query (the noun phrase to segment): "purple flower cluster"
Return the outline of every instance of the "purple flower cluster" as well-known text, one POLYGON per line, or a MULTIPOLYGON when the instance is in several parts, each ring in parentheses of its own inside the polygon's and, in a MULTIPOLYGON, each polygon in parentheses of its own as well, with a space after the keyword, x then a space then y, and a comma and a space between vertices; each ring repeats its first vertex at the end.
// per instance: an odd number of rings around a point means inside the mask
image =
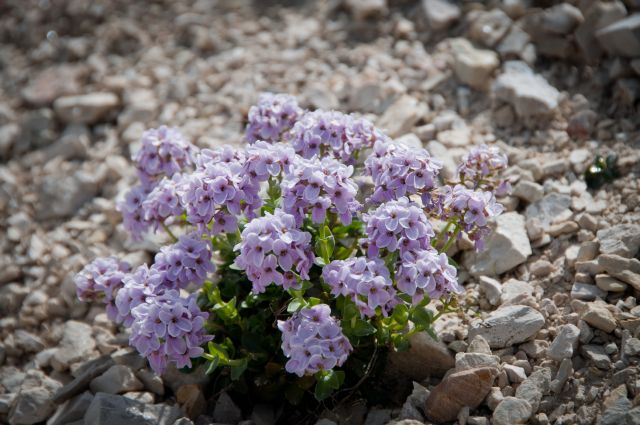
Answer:
POLYGON ((237 216, 243 213, 249 217, 253 217, 255 209, 260 208, 259 184, 252 182, 248 179, 243 178, 242 166, 234 161, 205 163, 205 168, 198 168, 195 172, 183 178, 179 191, 181 201, 185 208, 188 222, 197 226, 200 232, 205 233, 217 234, 223 232, 234 233, 237 229, 237 216), (209 224, 213 219, 213 225, 210 229, 209 224))
POLYGON ((420 303, 426 294, 433 299, 439 298, 443 295, 450 293, 461 293, 462 289, 457 280, 457 272, 455 268, 449 264, 447 255, 444 253, 439 253, 433 249, 425 249, 417 252, 414 260, 410 261, 406 261, 401 264, 396 275, 397 286, 399 290, 411 296, 414 304, 420 303))
POLYGON ((246 148, 246 160, 244 164, 244 171, 249 178, 256 182, 262 182, 266 181, 271 177, 279 176, 283 172, 289 172, 296 157, 295 151, 288 145, 279 143, 274 145, 263 141, 258 141, 246 148))
POLYGON ((337 214, 343 224, 350 224, 352 220, 352 214, 359 210, 361 206, 355 198, 358 188, 351 178, 353 171, 353 166, 346 166, 331 158, 326 157, 321 160, 317 158, 307 159, 297 157, 291 172, 285 175, 281 185, 283 201, 283 209, 295 217, 297 225, 301 225, 305 216, 310 212, 313 223, 323 223, 328 209, 337 214))
POLYGON ((114 257, 108 257, 104 258, 97 258, 86 266, 74 277, 74 281, 78 298, 82 301, 92 301, 99 300, 107 305, 107 313, 110 320, 116 320, 118 314, 115 305, 115 297, 117 292, 123 285, 123 281, 130 270, 129 264, 114 257))
POLYGON ((369 259, 365 257, 354 257, 346 260, 335 260, 323 268, 322 275, 323 279, 331 288, 331 294, 335 296, 343 295, 354 302, 363 316, 372 317, 376 315, 376 308, 380 307, 382 315, 386 316, 398 302, 389 271, 382 259, 369 259))
POLYGON ((192 294, 187 298, 181 298, 177 290, 168 290, 159 295, 146 298, 145 302, 138 305, 132 310, 133 321, 131 327, 130 344, 136 348, 143 356, 147 357, 153 370, 158 374, 162 374, 168 363, 173 361, 179 369, 186 366, 191 367, 191 358, 201 356, 204 351, 200 346, 213 338, 205 333, 204 325, 209 314, 201 311, 196 302, 197 294, 192 294))
POLYGON ((390 201, 382 204, 372 212, 363 215, 363 220, 366 225, 367 238, 365 242, 369 257, 377 257, 382 249, 393 252, 399 249, 400 257, 411 259, 416 251, 426 249, 430 246, 430 240, 435 234, 430 223, 421 208, 416 204, 410 201, 405 196, 395 201, 390 201))
POLYGON ((178 192, 182 179, 182 174, 176 173, 170 178, 165 177, 153 188, 141 205, 144 222, 148 226, 152 226, 155 232, 160 225, 168 219, 181 215, 184 211, 178 192))
POLYGON ((210 243, 204 240, 194 233, 181 236, 175 244, 161 248, 160 252, 155 257, 155 264, 152 266, 157 270, 163 272, 165 281, 169 282, 169 287, 181 289, 185 288, 192 283, 198 286, 202 285, 208 274, 215 272, 215 267, 211 260, 211 252, 210 243))
POLYGON ((134 319, 132 312, 137 306, 146 302, 148 298, 163 292, 163 290, 168 288, 168 282, 165 282, 165 274, 154 267, 149 268, 146 263, 136 269, 133 273, 127 274, 123 280, 123 286, 118 291, 115 298, 115 305, 117 309, 117 317, 114 322, 121 323, 126 327, 130 327, 134 319))
POLYGON ((235 265, 246 272, 247 276, 253 285, 253 293, 263 293, 267 286, 272 283, 283 286, 285 289, 298 288, 300 283, 294 269, 301 279, 309 279, 308 273, 315 258, 310 244, 312 235, 298 229, 293 216, 278 209, 273 214, 267 213, 263 217, 257 218, 248 223, 241 234, 241 241, 233 250, 241 251, 235 260, 235 265))
POLYGON ((488 225, 488 220, 502 213, 504 207, 497 202, 493 193, 488 191, 471 190, 462 185, 456 185, 454 188, 446 187, 445 194, 442 206, 442 219, 447 220, 457 217, 462 228, 475 243, 477 251, 483 249, 483 238, 490 233, 490 229, 488 225))
POLYGON ((263 93, 260 96, 257 104, 251 107, 248 114, 248 122, 245 134, 246 139, 249 143, 253 143, 259 140, 270 142, 275 142, 279 141, 283 133, 292 128, 295 123, 304 112, 298 105, 296 98, 290 95, 284 94, 263 93))
POLYGON ((151 129, 144 132, 142 138, 142 146, 133 157, 137 167, 140 180, 145 188, 149 188, 153 186, 156 180, 164 176, 170 177, 174 174, 181 171, 185 166, 193 163, 193 156, 196 152, 196 148, 189 142, 185 139, 178 129, 162 126, 157 129, 151 129))
POLYGON ((282 333, 282 349, 288 360, 285 366, 287 371, 301 377, 305 375, 312 375, 323 370, 329 370, 344 363, 353 349, 349 341, 344 335, 338 321, 331 316, 331 308, 323 303, 309 308, 301 310, 285 321, 278 321, 278 328, 282 333))
POLYGON ((123 219, 123 226, 129 233, 133 240, 141 240, 143 235, 149 228, 151 224, 149 222, 145 217, 145 213, 142 206, 146 199, 150 191, 151 190, 140 185, 132 188, 127 192, 124 199, 117 204, 117 210, 121 212, 123 219))
POLYGON ((462 159, 462 161, 457 170, 462 182, 468 182, 477 187, 484 181, 485 182, 492 177, 496 177, 499 172, 507 168, 508 164, 508 159, 506 154, 502 153, 498 147, 483 145, 472 148, 462 159))
POLYGON ((358 152, 362 149, 372 147, 377 140, 391 140, 367 120, 335 111, 316 110, 305 114, 296 122, 291 131, 287 135, 296 152, 303 157, 308 158, 325 153, 330 153, 336 158, 348 163, 353 163, 358 152))
POLYGON ((428 192, 435 187, 438 174, 442 166, 442 162, 431 157, 426 149, 411 149, 407 146, 396 143, 378 141, 374 147, 374 152, 365 160, 366 173, 372 177, 375 189, 370 201, 380 203, 415 194, 422 194, 428 196, 428 192))

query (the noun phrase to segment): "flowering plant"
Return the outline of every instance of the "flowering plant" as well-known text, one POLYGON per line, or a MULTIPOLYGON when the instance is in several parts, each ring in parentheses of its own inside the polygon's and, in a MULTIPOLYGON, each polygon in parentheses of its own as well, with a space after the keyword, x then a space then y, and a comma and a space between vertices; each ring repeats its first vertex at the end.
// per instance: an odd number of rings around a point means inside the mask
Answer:
POLYGON ((454 242, 465 235, 479 248, 490 230, 489 220, 503 211, 495 196, 507 187, 498 175, 507 165, 507 158, 494 147, 478 146, 462 159, 455 182, 441 182, 439 174, 443 164, 423 149, 409 148, 390 139, 367 120, 336 112, 302 110, 292 96, 264 94, 249 112, 244 148, 197 149, 175 129, 163 127, 144 132, 141 148, 133 157, 141 181, 118 203, 125 227, 133 239, 141 239, 147 231, 164 232, 172 241, 156 254, 154 263, 133 269, 115 257, 95 259, 74 278, 80 300, 104 302, 110 319, 130 329, 130 342, 160 375, 170 362, 181 368, 204 362, 209 373, 219 371, 218 379, 242 389, 281 390, 294 404, 315 384, 314 397, 323 400, 347 380, 364 378, 369 368, 365 359, 378 349, 405 350, 413 333, 432 330, 433 320, 455 305, 455 294, 462 292, 454 262, 447 255, 454 242), (435 315, 426 305, 439 302, 440 312, 435 315), (345 370, 354 370, 354 378, 345 375, 345 370))

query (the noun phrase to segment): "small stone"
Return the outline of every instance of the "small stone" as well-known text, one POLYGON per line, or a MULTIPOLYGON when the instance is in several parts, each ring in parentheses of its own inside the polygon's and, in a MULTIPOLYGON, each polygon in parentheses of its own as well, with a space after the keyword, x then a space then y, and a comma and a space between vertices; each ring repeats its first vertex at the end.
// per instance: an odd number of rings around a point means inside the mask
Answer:
POLYGON ((524 295, 533 295, 533 288, 528 282, 521 281, 514 279, 510 279, 503 283, 502 287, 501 304, 507 304, 515 300, 520 299, 524 295))
POLYGON ((456 77, 463 83, 480 90, 487 90, 493 72, 500 64, 497 54, 489 50, 476 49, 469 41, 463 38, 456 38, 449 41, 454 59, 454 63, 453 67, 456 77))
POLYGON ((430 376, 442 376, 450 369, 454 367, 455 361, 451 353, 443 342, 435 340, 425 332, 420 332, 410 336, 410 346, 409 350, 402 352, 391 351, 386 359, 388 363, 386 372, 393 376, 397 375, 410 378, 415 381, 421 381, 430 376))
POLYGON ((484 399, 490 390, 497 373, 496 368, 484 367, 452 373, 443 379, 431 392, 425 404, 425 413, 428 418, 436 422, 446 422, 455 420, 461 408, 467 406, 471 409, 475 409, 484 399))
POLYGON ((485 338, 480 335, 475 335, 470 341, 467 352, 472 353, 481 353, 490 355, 492 352, 488 342, 485 338))
POLYGON ((473 338, 476 334, 484 337, 492 348, 503 348, 515 344, 523 342, 533 336, 544 326, 545 320, 541 313, 530 307, 521 305, 509 305, 511 306, 502 307, 492 313, 482 322, 473 325, 469 332, 469 338, 473 338))
POLYGON ((564 385, 568 378, 573 372, 573 365, 571 359, 565 357, 561 362, 557 372, 555 379, 551 383, 551 390, 556 394, 561 393, 564 385))
POLYGON ((569 195, 552 192, 544 197, 540 200, 528 206, 525 211, 527 220, 537 219, 541 223, 543 230, 547 231, 552 224, 565 221, 572 217, 573 214, 570 208, 572 200, 569 195))
POLYGON ((576 325, 568 324, 560 327, 560 328, 558 333, 549 347, 547 353, 548 357, 554 360, 559 361, 566 358, 571 358, 575 349, 577 348, 579 335, 580 335, 580 330, 576 325))
POLYGON ((544 194, 544 188, 540 185, 536 183, 529 181, 524 180, 519 182, 513 189, 513 195, 529 203, 535 202, 543 198, 544 194))
POLYGON ((92 327, 84 323, 71 320, 64 323, 62 338, 58 349, 54 354, 52 360, 52 365, 56 370, 63 371, 72 364, 85 359, 94 351, 96 344, 92 336, 92 327))
POLYGON ((228 395, 227 393, 223 391, 218 398, 215 405, 213 416, 214 421, 222 423, 236 423, 242 420, 242 412, 238 407, 228 395))
POLYGON ((623 354, 627 357, 631 357, 638 356, 640 353, 640 339, 636 338, 629 338, 623 346, 623 354))
POLYGON ((508 33, 498 45, 496 49, 502 59, 506 60, 523 59, 523 52, 530 41, 530 36, 518 25, 513 25, 508 33))
POLYGON ((29 425, 41 422, 48 418, 54 411, 56 407, 52 400, 53 395, 63 384, 46 376, 43 372, 36 370, 29 370, 14 401, 13 405, 9 413, 9 422, 13 425, 29 425))
POLYGON ((504 73, 499 76, 494 83, 493 88, 493 95, 498 99, 510 104, 514 107, 516 114, 522 118, 530 118, 549 115, 557 108, 559 99, 559 92, 552 86, 540 75, 533 72, 527 65, 522 62, 518 62, 515 66, 506 66, 504 73))
POLYGON ((429 27, 435 31, 440 31, 449 27, 461 17, 461 9, 456 5, 446 0, 422 0, 422 10, 429 26, 429 27))
POLYGON ((364 425, 384 425, 388 423, 391 419, 391 409, 382 409, 373 407, 369 412, 365 420, 364 425))
POLYGON ((154 394, 150 392, 141 392, 135 391, 133 392, 127 392, 122 394, 123 397, 140 402, 146 404, 153 404, 155 400, 154 394))
POLYGON ((546 354, 549 344, 546 340, 533 340, 520 345, 520 349, 526 353, 528 357, 536 359, 542 357, 546 354))
POLYGON ((573 32, 579 24, 583 22, 584 18, 580 10, 568 3, 561 3, 544 10, 541 16, 540 23, 540 29, 545 32, 558 35, 565 35, 573 32))
POLYGON ((627 57, 636 57, 640 56, 640 23, 640 13, 636 13, 604 27, 597 31, 595 35, 598 41, 604 50, 612 54, 627 57))
MULTIPOLYGON (((628 258, 634 258, 640 248, 640 225, 630 224, 619 224, 602 229, 597 232, 597 236, 600 243, 600 252, 603 254, 613 254, 628 258)), ((640 18, 640 14, 637 16, 640 18)))
POLYGON ((595 276, 596 284, 599 288, 605 291, 612 292, 625 292, 628 286, 627 284, 617 279, 605 274, 599 274, 595 276))
POLYGON ((584 12, 584 21, 576 30, 574 34, 577 43, 586 61, 591 64, 595 63, 602 56, 603 51, 596 39, 596 32, 600 29, 622 19, 626 16, 627 12, 624 4, 620 1, 605 2, 601 1, 594 1, 584 12))
POLYGON ((206 401, 203 394, 202 388, 196 384, 188 384, 180 387, 176 393, 176 398, 182 409, 189 417, 198 417, 203 413, 206 407, 206 401))
POLYGON ((54 109, 60 120, 66 123, 93 124, 99 121, 113 111, 119 106, 119 99, 115 94, 107 92, 98 92, 84 95, 60 97, 54 103, 54 109))
POLYGON ((396 137, 410 132, 419 119, 423 117, 427 111, 427 107, 412 97, 407 95, 403 95, 392 104, 387 109, 377 123, 378 127, 383 128, 390 137, 396 137))
POLYGON ((90 382, 96 377, 100 375, 108 369, 114 364, 113 359, 107 355, 103 356, 85 363, 78 369, 74 372, 75 378, 57 391, 53 398, 54 403, 62 403, 65 401, 82 392, 89 387, 90 382))
POLYGON ((525 381, 520 384, 516 390, 515 397, 528 401, 532 408, 532 412, 537 412, 542 397, 549 392, 551 380, 551 371, 547 368, 541 368, 534 371, 525 381))
POLYGON ((586 283, 578 282, 574 282, 571 291, 571 299, 575 299, 585 301, 592 301, 598 298, 605 298, 607 294, 604 290, 595 285, 586 283))
POLYGON ((481 353, 457 353, 455 359, 455 370, 463 370, 470 369, 482 366, 486 366, 498 368, 500 364, 500 358, 497 356, 481 353))
POLYGON ((513 397, 505 397, 496 408, 493 413, 492 420, 494 425, 510 425, 520 423, 527 423, 532 413, 532 407, 530 403, 525 400, 513 397))
POLYGON ((581 244, 578 252, 576 257, 576 261, 589 261, 595 259, 599 251, 599 243, 595 241, 586 241, 581 244))
POLYGON ((47 68, 30 79, 28 84, 22 91, 22 96, 28 103, 39 107, 48 105, 60 96, 76 94, 80 91, 82 83, 82 78, 86 73, 86 67, 64 64, 47 68))
POLYGON ((183 415, 178 407, 164 404, 147 404, 121 396, 103 393, 97 393, 87 411, 84 417, 84 423, 94 425, 171 425, 179 418, 183 415))
POLYGON ((506 371, 508 378, 511 383, 521 383, 527 378, 524 368, 517 366, 509 364, 503 364, 503 370, 506 371))
POLYGON ((581 352, 584 357, 592 362, 597 368, 605 370, 609 370, 611 367, 611 361, 609 357, 606 353, 604 348, 600 345, 583 345, 581 348, 581 352))
POLYGON ((489 393, 486 398, 486 403, 488 407, 492 410, 496 410, 495 409, 500 402, 504 399, 504 396, 500 388, 501 387, 492 387, 489 393))
POLYGON ((93 394, 87 391, 79 395, 60 406, 54 415, 47 420, 47 425, 64 425, 76 421, 82 420, 86 411, 94 398, 93 394))
POLYGON ((79 171, 70 175, 53 175, 46 179, 39 188, 39 203, 41 207, 38 211, 37 218, 44 220, 55 218, 65 218, 70 216, 77 212, 85 203, 95 197, 99 190, 99 175, 79 171))
POLYGON ((587 304, 585 309, 580 318, 590 325, 605 332, 610 333, 615 329, 617 325, 616 320, 612 313, 607 309, 605 303, 595 302, 587 303, 587 304))
POLYGON ((363 21, 367 19, 382 16, 387 12, 386 0, 346 0, 346 6, 350 9, 356 20, 363 21))
POLYGON ((479 285, 482 291, 485 295, 490 304, 495 306, 500 304, 501 297, 502 293, 502 287, 499 281, 495 279, 485 276, 479 276, 479 285))
POLYGON ((525 221, 523 217, 516 212, 508 212, 497 217, 495 230, 487 239, 485 243, 486 249, 480 253, 469 251, 465 252, 463 259, 464 264, 472 275, 501 274, 510 270, 525 262, 532 252, 525 226, 525 221))
POLYGON ((495 9, 488 11, 480 12, 472 23, 469 32, 470 37, 475 40, 480 42, 488 47, 493 47, 504 37, 511 27, 512 21, 506 13, 499 9, 495 9))
POLYGON ((134 373, 129 367, 122 365, 114 365, 101 375, 93 380, 90 385, 91 390, 95 393, 100 392, 111 394, 119 394, 132 391, 142 390, 145 386, 136 377, 134 373))
POLYGON ((160 396, 164 395, 164 385, 163 381, 161 377, 152 372, 147 369, 142 369, 136 372, 137 378, 143 383, 145 388, 160 396))

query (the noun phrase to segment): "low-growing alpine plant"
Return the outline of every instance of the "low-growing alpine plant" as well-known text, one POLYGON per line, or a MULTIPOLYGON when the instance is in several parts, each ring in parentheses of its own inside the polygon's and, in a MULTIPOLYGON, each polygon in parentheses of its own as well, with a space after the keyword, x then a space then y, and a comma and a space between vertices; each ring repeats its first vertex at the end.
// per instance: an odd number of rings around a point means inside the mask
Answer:
POLYGON ((78 296, 82 301, 102 301, 111 320, 130 329, 130 344, 146 357, 155 373, 161 374, 170 363, 181 369, 205 363, 208 373, 216 373, 216 386, 246 393, 283 394, 293 405, 312 392, 321 401, 344 384, 354 390, 366 378, 378 351, 407 350, 411 334, 426 331, 433 335, 432 324, 437 317, 455 307, 455 294, 462 293, 455 264, 447 255, 454 241, 466 235, 480 251, 490 230, 490 219, 503 211, 495 196, 509 189, 499 174, 507 165, 507 158, 494 147, 476 146, 461 160, 455 181, 443 181, 439 173, 444 165, 425 150, 396 143, 365 119, 333 111, 304 111, 291 95, 263 94, 249 112, 245 146, 200 150, 185 139, 177 129, 162 127, 144 132, 141 148, 133 157, 141 181, 117 205, 130 236, 138 241, 148 232, 163 232, 170 242, 157 253, 152 265, 144 264, 134 269, 116 257, 97 258, 75 277, 78 296), (426 308, 431 303, 437 304, 438 313, 426 308))

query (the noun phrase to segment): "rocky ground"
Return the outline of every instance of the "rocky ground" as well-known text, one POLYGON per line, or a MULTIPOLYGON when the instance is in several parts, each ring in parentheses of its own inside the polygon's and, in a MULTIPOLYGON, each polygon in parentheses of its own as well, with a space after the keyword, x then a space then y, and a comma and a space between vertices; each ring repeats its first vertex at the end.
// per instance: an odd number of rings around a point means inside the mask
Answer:
POLYGON ((0 301, 0 424, 206 424, 217 423, 272 424, 278 419, 273 406, 260 405, 243 412, 226 393, 205 400, 202 374, 185 375, 173 370, 158 378, 127 345, 127 335, 107 321, 103 308, 77 302, 71 276, 95 256, 121 253, 134 265, 150 260, 157 243, 134 244, 127 239, 114 206, 116 198, 136 179, 129 158, 143 129, 161 124, 179 126, 199 147, 241 143, 244 115, 262 90, 297 94, 304 106, 362 113, 401 142, 424 146, 446 163, 445 173, 451 173, 456 159, 475 143, 495 143, 508 151, 513 195, 503 200, 509 211, 498 219, 486 252, 476 255, 464 241, 457 247, 466 289, 460 314, 449 315, 437 323, 440 342, 417 336, 410 352, 390 359, 389 371, 415 380, 413 393, 403 401, 391 395, 387 405, 369 406, 357 400, 335 412, 324 412, 318 424, 410 424, 456 422, 460 424, 640 424, 640 305, 636 305, 640 286, 640 139, 638 109, 640 94, 640 3, 635 0, 525 1, 366 0, 298 1, 183 0, 171 1, 10 0, 0 3, 0 301), (620 177, 596 190, 587 189, 583 176, 596 154, 617 153, 620 177))

